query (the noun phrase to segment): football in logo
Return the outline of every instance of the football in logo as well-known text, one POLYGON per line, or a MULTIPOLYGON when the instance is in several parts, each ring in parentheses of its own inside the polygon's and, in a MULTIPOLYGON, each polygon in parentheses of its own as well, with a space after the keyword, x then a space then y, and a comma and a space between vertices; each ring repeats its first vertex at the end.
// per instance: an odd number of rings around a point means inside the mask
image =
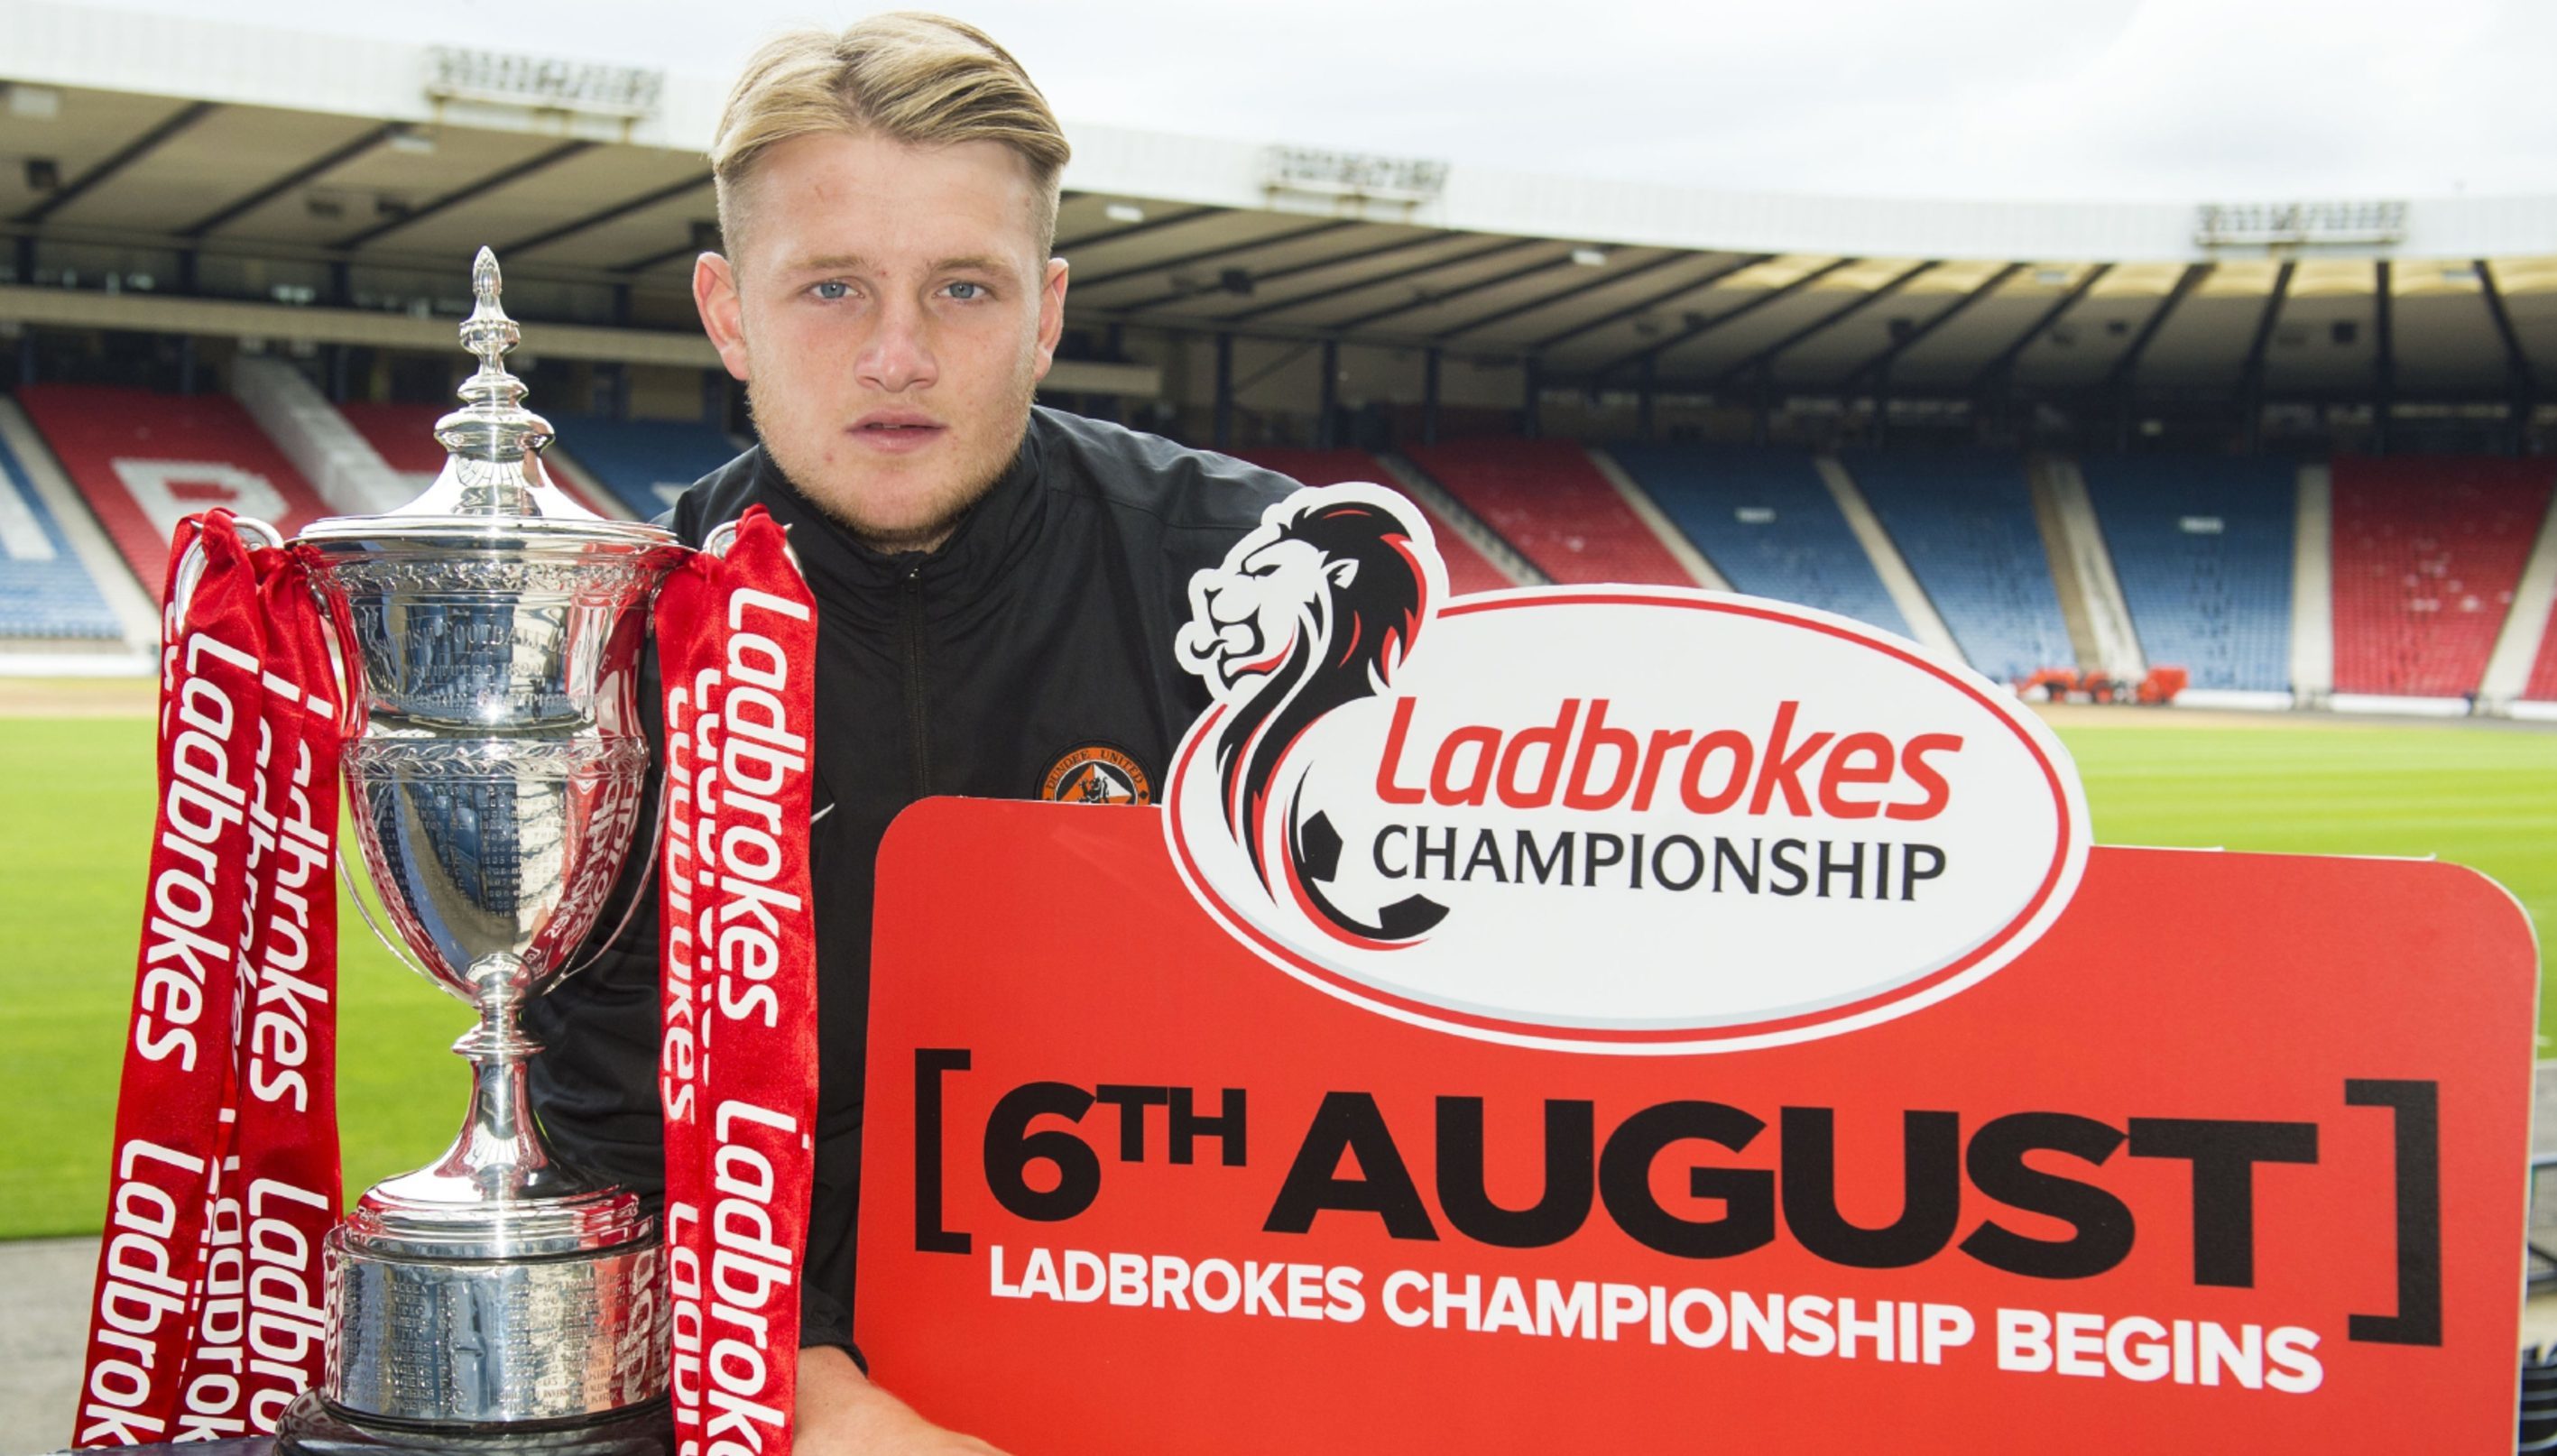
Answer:
POLYGON ((1601 1051, 1669 1053, 1741 1049, 1835 1034, 1907 1013, 1981 981, 2038 939, 2073 893, 2087 847, 2084 801, 2066 749, 2004 690, 1903 638, 1808 607, 1731 595, 1653 587, 1534 587, 1450 600, 1426 519, 1390 489, 1354 484, 1305 489, 1273 506, 1218 567, 1195 576, 1175 650, 1213 700, 1176 752, 1164 792, 1169 850, 1198 900, 1238 938, 1295 978, 1382 1013, 1481 1039, 1601 1051))

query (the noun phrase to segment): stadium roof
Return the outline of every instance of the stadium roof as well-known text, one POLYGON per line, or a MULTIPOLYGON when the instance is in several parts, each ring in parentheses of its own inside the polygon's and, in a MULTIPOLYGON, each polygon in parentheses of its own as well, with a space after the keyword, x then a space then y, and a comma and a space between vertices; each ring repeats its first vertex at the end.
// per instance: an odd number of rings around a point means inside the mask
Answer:
MULTIPOLYGON (((1676 388, 1769 387, 1796 392, 1968 392, 2002 377, 2025 389, 2255 390, 2277 397, 2496 397, 2529 390, 2557 357, 2557 199, 2382 201, 2301 208, 1818 199, 1554 178, 1069 125, 1076 154, 1058 229, 1075 323, 1440 348, 1454 354, 1532 359, 1546 380, 1676 388)), ((460 259, 488 242, 514 275, 679 296, 694 253, 713 242, 705 148, 722 82, 574 62, 546 69, 523 59, 12 0, 1 0, 0 215, 30 258, 34 239, 300 259, 461 277, 460 259)), ((36 300, 24 277, 0 291, 0 317, 77 323, 105 301, 36 300)), ((653 357, 711 362, 661 309, 669 325, 653 357)), ((418 346, 449 345, 434 324, 418 346)))

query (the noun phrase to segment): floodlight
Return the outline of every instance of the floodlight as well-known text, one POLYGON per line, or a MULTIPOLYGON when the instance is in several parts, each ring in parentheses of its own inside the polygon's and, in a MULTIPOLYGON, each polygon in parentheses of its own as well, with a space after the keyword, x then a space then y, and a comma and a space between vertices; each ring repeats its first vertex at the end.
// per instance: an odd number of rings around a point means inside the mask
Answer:
POLYGON ((1606 253, 1599 249, 1590 247, 1573 248, 1569 256, 1571 263, 1577 266, 1594 268, 1605 266, 1608 260, 1606 253))
POLYGON ((393 151, 413 155, 432 155, 437 145, 433 129, 413 124, 402 124, 391 129, 386 142, 393 151))
POLYGON ((1111 202, 1104 207, 1104 214, 1108 220, 1121 223, 1135 223, 1144 221, 1145 214, 1142 207, 1129 202, 1111 202))

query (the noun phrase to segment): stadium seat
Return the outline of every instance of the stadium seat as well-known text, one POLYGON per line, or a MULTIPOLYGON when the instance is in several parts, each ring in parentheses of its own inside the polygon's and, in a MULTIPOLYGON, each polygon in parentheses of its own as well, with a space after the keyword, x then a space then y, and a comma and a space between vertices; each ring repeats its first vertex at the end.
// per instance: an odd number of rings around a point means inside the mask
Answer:
POLYGON ((2547 461, 2454 457, 2341 458, 2333 463, 2336 685, 2338 692, 2459 698, 2477 691, 2551 495, 2553 467, 2547 461))
POLYGON ((602 416, 549 413, 562 443, 556 447, 589 472, 641 520, 650 520, 667 511, 686 487, 738 457, 740 448, 723 432, 697 421, 617 420, 602 416))
POLYGON ((2213 690, 2288 690, 2296 505, 2296 464, 2284 460, 2158 455, 2088 457, 2081 464, 2143 653, 2150 662, 2182 666, 2194 687, 2213 690))
POLYGON ((0 444, 0 639, 59 638, 117 639, 122 627, 103 594, 72 549, 60 524, 34 488, 23 467, 5 444, 0 444))
POLYGON ((1739 592, 1808 605, 1854 618, 1905 636, 1910 628, 1806 452, 1770 448, 1676 445, 1617 445, 1608 451, 1739 592))
POLYGON ((2014 456, 1981 451, 1948 451, 1902 454, 1855 451, 1842 456, 1845 463, 1972 667, 1987 676, 2008 683, 2022 682, 2042 668, 2076 661, 2038 526, 2022 462, 2014 456))
MULTIPOLYGON (((1395 485, 1394 475, 1373 456, 1361 450, 1265 449, 1238 453, 1238 457, 1310 486, 1359 481, 1395 485)), ((1502 589, 1516 585, 1424 502, 1413 502, 1429 523, 1448 576, 1450 593, 1458 595, 1502 589)))
POLYGON ((19 390, 17 397, 145 588, 156 597, 165 579, 168 542, 179 518, 218 505, 271 523, 290 535, 329 511, 319 497, 237 401, 219 393, 179 396, 120 386, 37 384, 19 390))
POLYGON ((1474 439, 1406 450, 1409 458, 1557 584, 1619 583, 1691 587, 1697 584, 1595 467, 1582 447, 1569 441, 1474 439))

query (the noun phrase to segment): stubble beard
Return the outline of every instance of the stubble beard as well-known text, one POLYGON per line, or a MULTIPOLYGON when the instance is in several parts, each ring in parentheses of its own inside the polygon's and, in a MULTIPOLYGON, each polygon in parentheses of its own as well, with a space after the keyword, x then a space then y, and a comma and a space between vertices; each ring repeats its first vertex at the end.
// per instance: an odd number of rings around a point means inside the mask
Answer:
POLYGON ((1005 477, 1017 458, 1036 388, 1036 376, 1024 369, 1004 412, 1010 423, 996 433, 1007 445, 983 459, 961 463, 961 486, 939 501, 924 523, 893 528, 862 517, 855 501, 809 488, 809 482, 818 478, 816 470, 803 468, 764 427, 750 380, 745 390, 749 416, 768 455, 799 493, 827 517, 872 550, 886 554, 934 550, 949 538, 969 512, 1005 477))

